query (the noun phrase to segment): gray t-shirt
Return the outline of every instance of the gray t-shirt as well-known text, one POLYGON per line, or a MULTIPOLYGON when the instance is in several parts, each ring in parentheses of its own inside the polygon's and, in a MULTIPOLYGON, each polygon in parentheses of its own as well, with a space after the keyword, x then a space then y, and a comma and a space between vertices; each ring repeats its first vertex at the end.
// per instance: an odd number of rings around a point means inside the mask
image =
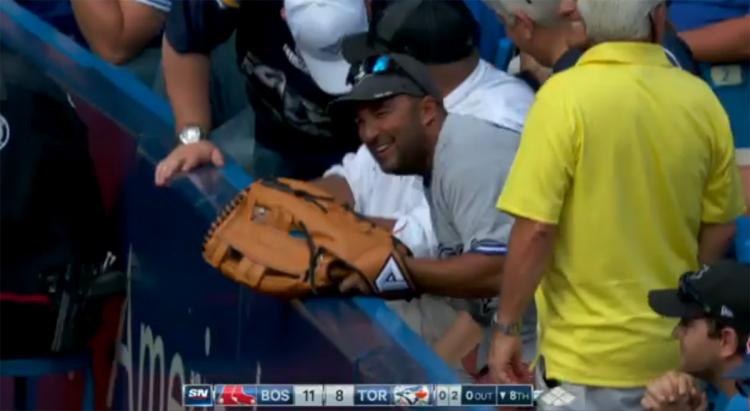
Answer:
POLYGON ((432 218, 441 256, 459 255, 464 252, 477 252, 493 255, 504 255, 507 251, 507 244, 513 219, 496 208, 496 202, 503 186, 518 147, 520 136, 517 132, 468 116, 449 114, 444 122, 435 151, 428 196, 431 207, 432 218))
MULTIPOLYGON (((432 221, 439 246, 440 257, 444 258, 471 252, 493 255, 505 255, 513 222, 512 217, 496 209, 496 203, 510 169, 520 141, 519 133, 473 117, 454 114, 449 114, 444 122, 435 151, 431 177, 424 180, 428 187, 426 191, 431 210, 432 221)), ((458 309, 466 310, 483 326, 487 327, 497 306, 497 299, 473 299, 469 300, 451 299, 451 304, 458 309)), ((524 318, 524 342, 533 344, 535 337, 535 311, 532 307, 524 318)))

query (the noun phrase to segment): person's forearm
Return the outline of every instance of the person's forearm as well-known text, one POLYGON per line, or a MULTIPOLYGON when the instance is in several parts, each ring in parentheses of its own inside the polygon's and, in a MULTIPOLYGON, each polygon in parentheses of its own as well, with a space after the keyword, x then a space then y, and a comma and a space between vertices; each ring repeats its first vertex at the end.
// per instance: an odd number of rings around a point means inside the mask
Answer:
POLYGON ((501 323, 509 325, 520 321, 540 282, 546 265, 553 251, 555 231, 555 226, 541 223, 519 217, 515 222, 510 236, 509 251, 500 286, 500 305, 498 309, 498 318, 501 323))
POLYGON ((115 64, 123 64, 143 49, 143 47, 159 33, 167 14, 144 4, 137 3, 132 0, 72 0, 72 7, 77 24, 90 47, 95 53, 105 60, 115 64))
MULTIPOLYGON (((354 197, 350 186, 344 177, 337 175, 330 175, 311 181, 311 183, 321 188, 332 195, 336 202, 346 205, 353 209, 355 205, 354 197)), ((397 220, 384 218, 367 216, 367 219, 380 227, 389 231, 392 231, 397 220)))
POLYGON ((709 224, 703 223, 700 230, 699 251, 698 259, 701 264, 710 264, 722 258, 725 254, 732 241, 735 231, 735 222, 724 224, 709 224))
POLYGON ((503 256, 491 256, 475 253, 467 253, 459 256, 442 259, 406 259, 406 266, 417 287, 421 292, 458 298, 485 298, 497 296, 497 287, 502 270, 504 258, 503 256))
POLYGON ((367 219, 376 225, 390 232, 392 232, 396 222, 396 220, 392 219, 377 217, 367 217, 367 219))
POLYGON ((209 90, 210 74, 210 62, 209 57, 203 54, 193 53, 180 54, 174 49, 165 36, 163 42, 162 54, 164 74, 168 96, 174 113, 176 130, 180 130, 187 125, 197 125, 207 132, 211 131, 211 115, 209 90))
POLYGON ((310 182, 329 193, 334 197, 335 201, 353 208, 355 205, 353 194, 350 186, 344 177, 337 175, 327 175, 329 176, 322 177, 310 182))
POLYGON ((112 52, 123 28, 123 14, 118 0, 72 0, 72 6, 75 18, 79 28, 92 50, 106 60, 110 61, 119 59, 121 57, 112 52))
POLYGON ((705 62, 720 63, 725 63, 750 60, 750 15, 731 19, 696 29, 679 33, 680 37, 688 44, 696 60, 705 62))

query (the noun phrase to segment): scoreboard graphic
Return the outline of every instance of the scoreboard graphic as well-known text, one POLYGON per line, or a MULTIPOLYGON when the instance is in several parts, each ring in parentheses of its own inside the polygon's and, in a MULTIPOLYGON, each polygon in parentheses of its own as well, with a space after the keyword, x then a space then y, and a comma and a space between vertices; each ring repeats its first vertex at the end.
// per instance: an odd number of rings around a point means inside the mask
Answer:
POLYGON ((427 407, 454 406, 500 406, 533 407, 535 398, 539 393, 530 385, 451 385, 429 384, 399 385, 263 385, 223 384, 207 385, 183 385, 183 406, 206 407, 216 405, 227 407, 268 406, 341 407, 367 407, 390 406, 427 407))

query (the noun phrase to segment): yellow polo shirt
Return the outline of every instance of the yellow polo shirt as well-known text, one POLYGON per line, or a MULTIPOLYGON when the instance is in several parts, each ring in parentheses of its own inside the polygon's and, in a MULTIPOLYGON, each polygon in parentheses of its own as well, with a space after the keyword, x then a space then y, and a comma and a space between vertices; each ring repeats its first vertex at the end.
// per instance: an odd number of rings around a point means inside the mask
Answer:
POLYGON ((660 46, 643 43, 614 42, 597 45, 585 53, 575 67, 552 77, 541 89, 527 119, 518 154, 497 205, 499 209, 518 216, 558 226, 554 253, 536 295, 540 330, 540 352, 545 358, 548 377, 576 384, 611 387, 636 387, 678 365, 678 344, 670 335, 676 321, 662 319, 647 306, 648 290, 675 287, 682 272, 698 268, 698 239, 700 223, 730 223, 744 211, 731 131, 726 113, 708 86, 699 79, 670 65, 660 46))

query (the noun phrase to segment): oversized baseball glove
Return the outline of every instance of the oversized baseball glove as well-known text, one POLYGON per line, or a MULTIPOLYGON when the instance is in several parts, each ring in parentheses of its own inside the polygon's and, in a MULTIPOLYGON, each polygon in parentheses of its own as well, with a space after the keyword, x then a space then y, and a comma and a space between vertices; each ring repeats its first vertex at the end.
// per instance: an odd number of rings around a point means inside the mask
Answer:
POLYGON ((404 298, 416 293, 402 258, 410 254, 409 250, 387 231, 366 220, 335 201, 329 193, 309 183, 288 179, 258 180, 237 196, 214 223, 206 236, 203 255, 207 262, 227 276, 263 293, 290 298, 300 297, 309 294, 326 294, 336 290, 337 278, 353 273, 361 275, 371 287, 372 293, 385 298, 404 298))

